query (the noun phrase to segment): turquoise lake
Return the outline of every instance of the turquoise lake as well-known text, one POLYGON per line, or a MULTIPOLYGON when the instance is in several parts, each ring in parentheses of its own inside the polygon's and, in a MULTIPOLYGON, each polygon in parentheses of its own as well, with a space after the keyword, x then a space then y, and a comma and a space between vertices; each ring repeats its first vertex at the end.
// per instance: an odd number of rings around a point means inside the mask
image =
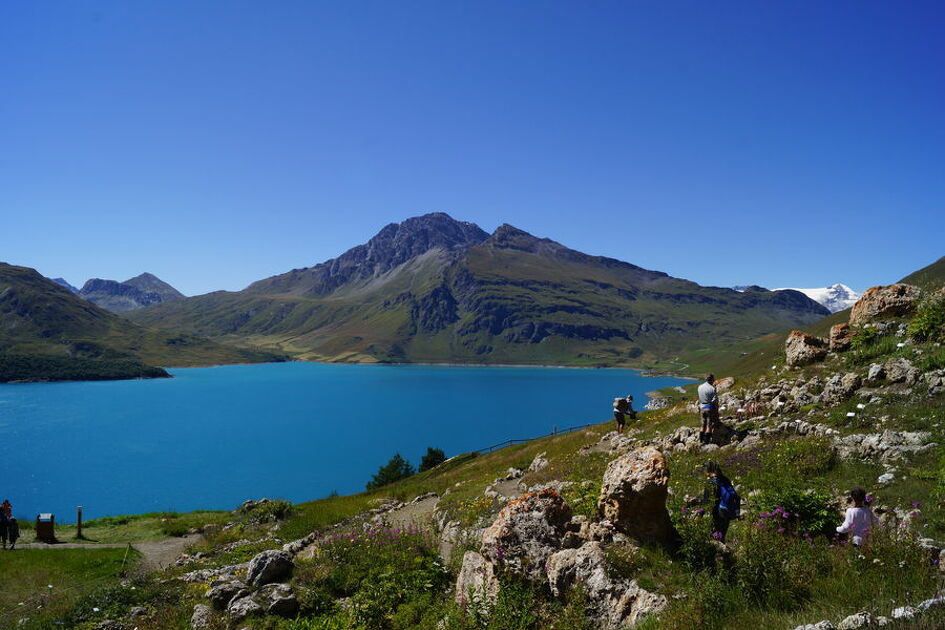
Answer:
POLYGON ((74 522, 76 505, 85 505, 85 518, 143 512, 233 508, 247 498, 283 498, 295 502, 360 491, 375 472, 397 451, 416 465, 428 446, 441 447, 448 456, 480 449, 511 438, 531 438, 571 426, 609 420, 613 397, 632 394, 638 411, 646 401, 644 392, 686 382, 668 377, 643 377, 632 370, 498 367, 379 366, 330 365, 300 363, 172 369, 173 379, 0 385, 0 494, 12 501, 17 518, 32 520, 38 512, 54 512, 60 522, 74 522))

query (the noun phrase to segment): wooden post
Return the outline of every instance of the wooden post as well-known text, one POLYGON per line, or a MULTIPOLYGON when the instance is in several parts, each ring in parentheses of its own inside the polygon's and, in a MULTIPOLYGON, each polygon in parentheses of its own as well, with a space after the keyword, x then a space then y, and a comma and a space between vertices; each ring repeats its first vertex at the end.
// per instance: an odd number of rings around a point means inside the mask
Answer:
POLYGON ((82 531, 82 514, 83 506, 79 505, 81 506, 77 506, 77 531, 76 538, 81 539, 83 538, 82 531))

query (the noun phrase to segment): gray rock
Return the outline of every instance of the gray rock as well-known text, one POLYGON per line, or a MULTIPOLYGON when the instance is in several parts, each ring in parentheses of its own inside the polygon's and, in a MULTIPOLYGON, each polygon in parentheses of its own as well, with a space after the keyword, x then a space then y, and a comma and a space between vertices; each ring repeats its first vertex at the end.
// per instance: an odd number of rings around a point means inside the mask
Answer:
POLYGON ((873 384, 877 384, 881 381, 885 380, 886 376, 885 368, 880 364, 876 363, 872 363, 869 367, 866 379, 866 382, 873 384))
POLYGON ((589 542, 579 548, 564 550, 555 554, 548 560, 547 567, 548 580, 553 594, 564 600, 569 592, 577 584, 586 596, 585 610, 600 628, 608 629, 634 626, 645 616, 663 610, 667 602, 665 597, 642 589, 635 580, 630 581, 611 578, 608 573, 606 557, 599 542, 589 542))
POLYGON ((130 609, 128 613, 128 617, 142 617, 147 616, 148 612, 147 609, 141 606, 135 606, 130 609))
POLYGON ((494 565, 488 561, 483 555, 473 551, 467 551, 464 555, 462 565, 458 575, 455 591, 455 600, 462 608, 471 605, 488 610, 497 600, 500 587, 494 565))
POLYGON ((871 613, 863 611, 849 616, 842 620, 837 626, 837 630, 855 630, 861 628, 865 628, 875 624, 875 618, 871 613))
POLYGON ((261 605, 265 610, 267 614, 285 617, 292 617, 299 611, 299 603, 293 589, 289 586, 285 584, 269 584, 260 588, 257 594, 257 598, 261 605))
POLYGON ((902 358, 894 358, 886 361, 883 366, 885 371, 887 380, 894 383, 903 383, 910 386, 916 383, 921 373, 908 359, 902 358))
POLYGON ((891 616, 894 619, 912 619, 917 616, 920 612, 918 609, 910 606, 897 607, 892 611, 891 616))
POLYGON ((232 600, 227 608, 227 613, 231 619, 236 622, 242 621, 248 617, 263 613, 263 608, 250 596, 246 596, 232 600))
POLYGON ((204 630, 212 627, 213 623, 213 613, 210 606, 202 604, 197 604, 194 609, 190 622, 191 626, 194 630, 204 630))
POLYGON ((823 620, 814 624, 807 624, 801 625, 796 627, 795 630, 836 630, 836 626, 828 620, 823 620))
POLYGON ((895 474, 887 472, 881 475, 877 478, 877 484, 886 484, 892 482, 895 478, 895 474))
POLYGON ((284 581, 291 577, 294 566, 291 556, 283 550, 266 550, 256 555, 249 563, 247 571, 247 583, 252 586, 259 586, 270 583, 284 581))
POLYGON ((918 604, 917 608, 921 611, 926 611, 933 608, 937 608, 945 605, 945 597, 938 597, 925 600, 919 604, 918 604))
POLYGON ((216 580, 206 594, 206 596, 214 607, 219 610, 225 610, 231 601, 236 598, 246 596, 249 592, 246 586, 243 582, 236 580, 216 580))
POLYGON ((861 385, 861 379, 856 373, 851 372, 844 374, 836 374, 827 379, 820 397, 820 401, 829 404, 838 403, 850 398, 853 394, 861 385))
POLYGON ((549 463, 545 456, 546 452, 542 452, 537 454, 529 466, 526 472, 536 472, 546 467, 549 463))

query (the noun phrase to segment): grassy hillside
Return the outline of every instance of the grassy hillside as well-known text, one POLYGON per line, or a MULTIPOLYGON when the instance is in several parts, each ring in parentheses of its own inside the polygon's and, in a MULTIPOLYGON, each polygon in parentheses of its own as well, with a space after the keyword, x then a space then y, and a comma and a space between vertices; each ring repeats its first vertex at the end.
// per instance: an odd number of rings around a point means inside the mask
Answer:
POLYGON ((151 366, 188 366, 277 360, 276 354, 243 348, 234 348, 190 334, 151 330, 132 323, 79 298, 63 287, 45 278, 32 269, 0 263, 0 380, 69 380, 130 378, 167 375, 151 366))
POLYGON ((945 285, 945 256, 935 262, 921 269, 910 274, 902 279, 901 282, 918 286, 927 289, 932 289, 945 285))

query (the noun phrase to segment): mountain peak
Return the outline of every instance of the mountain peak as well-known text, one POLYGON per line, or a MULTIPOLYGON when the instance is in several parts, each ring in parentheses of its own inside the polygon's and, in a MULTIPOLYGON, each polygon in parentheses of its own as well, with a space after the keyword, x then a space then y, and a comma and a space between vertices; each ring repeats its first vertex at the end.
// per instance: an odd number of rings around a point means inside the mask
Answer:
POLYGON ((122 284, 134 287, 145 293, 157 293, 162 299, 162 301, 170 301, 183 299, 185 296, 175 288, 149 272, 145 272, 141 274, 125 281, 122 284))
POLYGON ((843 283, 837 283, 823 288, 785 288, 773 289, 776 291, 781 291, 790 290, 802 293, 825 307, 832 313, 840 311, 850 307, 859 299, 859 294, 843 283))

